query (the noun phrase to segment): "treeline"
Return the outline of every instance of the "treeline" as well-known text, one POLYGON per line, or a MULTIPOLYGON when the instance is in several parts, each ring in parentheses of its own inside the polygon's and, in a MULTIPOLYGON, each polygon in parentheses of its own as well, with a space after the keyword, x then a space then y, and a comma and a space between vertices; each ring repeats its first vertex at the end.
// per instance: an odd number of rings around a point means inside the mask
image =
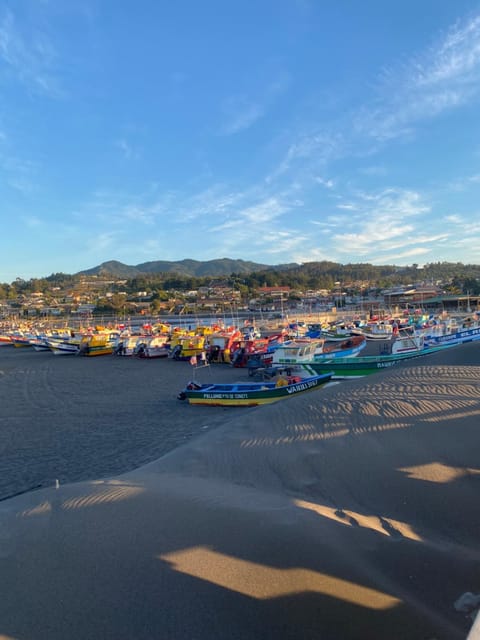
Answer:
POLYGON ((315 262, 271 274, 266 273, 251 274, 250 279, 258 285, 265 279, 267 286, 291 286, 302 290, 323 288, 331 290, 335 287, 335 283, 339 283, 344 287, 350 286, 354 288, 368 283, 371 287, 382 289, 398 286, 414 285, 421 282, 430 283, 441 283, 445 286, 461 291, 465 288, 479 292, 480 284, 480 265, 465 265, 461 263, 438 262, 424 265, 421 269, 416 263, 410 266, 400 267, 392 265, 377 266, 366 263, 343 265, 331 262, 315 262))
MULTIPOLYGON (((337 285, 354 290, 366 287, 382 289, 398 286, 414 285, 419 282, 440 283, 444 288, 453 293, 469 293, 473 295, 480 295, 480 265, 465 265, 461 263, 440 262, 427 264, 420 268, 417 264, 401 267, 390 265, 378 266, 370 264, 342 264, 325 261, 306 263, 302 265, 278 269, 274 267, 250 273, 234 273, 222 275, 196 277, 184 274, 168 273, 147 273, 136 276, 119 285, 111 285, 108 289, 121 290, 131 294, 140 291, 154 292, 163 291, 189 291, 221 284, 238 290, 243 294, 253 294, 259 287, 287 286, 294 290, 304 291, 309 290, 334 289, 337 285)), ((88 281, 95 282, 96 278, 60 273, 56 273, 46 277, 27 280, 18 279, 10 284, 0 284, 0 299, 9 299, 38 292, 51 294, 58 290, 73 288, 78 289, 82 284, 88 289, 88 281)), ((109 278, 113 281, 120 279, 118 274, 112 273, 109 278)), ((101 279, 109 279, 104 274, 101 279)))
POLYGON ((313 262, 285 269, 271 269, 248 273, 233 273, 227 276, 210 276, 198 277, 176 274, 147 274, 130 279, 125 286, 134 291, 158 288, 165 290, 187 291, 217 284, 224 284, 240 290, 245 289, 252 292, 261 287, 286 286, 299 291, 326 289, 333 290, 338 282, 345 287, 371 286, 377 288, 411 285, 420 282, 440 282, 460 290, 465 286, 478 291, 480 284, 480 265, 464 265, 460 263, 436 263, 428 264, 421 268, 417 265, 404 267, 390 266, 377 266, 369 264, 350 264, 344 265, 332 262, 313 262))

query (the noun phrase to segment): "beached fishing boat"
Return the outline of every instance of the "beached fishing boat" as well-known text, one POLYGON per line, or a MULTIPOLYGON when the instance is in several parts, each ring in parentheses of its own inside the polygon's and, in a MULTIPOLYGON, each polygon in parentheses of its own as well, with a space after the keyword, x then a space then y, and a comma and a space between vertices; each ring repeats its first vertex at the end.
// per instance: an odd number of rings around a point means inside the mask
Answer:
POLYGON ((169 350, 163 355, 170 355, 175 360, 188 360, 192 357, 201 355, 201 353, 206 351, 207 347, 206 342, 206 335, 191 335, 187 334, 174 337, 169 345, 169 350))
POLYGON ((44 351, 49 351, 50 348, 46 340, 48 336, 44 335, 35 335, 30 340, 30 345, 35 349, 33 350, 41 352, 44 351))
POLYGON ((82 336, 79 346, 78 354, 84 356, 91 357, 95 356, 108 355, 114 352, 118 339, 118 335, 113 332, 108 332, 106 333, 96 333, 82 336))
POLYGON ((134 335, 121 335, 116 342, 113 353, 114 355, 130 357, 136 355, 136 350, 139 344, 143 342, 146 338, 144 336, 134 335))
POLYGON ((11 335, 7 334, 3 333, 5 334, 0 334, 0 346, 9 346, 13 345, 12 338, 11 340, 11 335))
POLYGON ((322 374, 315 374, 304 379, 298 376, 281 376, 274 382, 259 382, 224 384, 198 384, 191 381, 177 397, 182 400, 186 400, 191 404, 217 406, 253 406, 273 403, 320 387, 329 382, 333 374, 332 372, 322 372, 322 374))
POLYGON ((352 336, 344 340, 330 343, 322 339, 318 340, 300 340, 288 341, 281 344, 273 351, 271 363, 273 365, 298 364, 308 362, 327 359, 346 358, 358 357, 358 354, 366 347, 366 338, 362 336, 352 336))
POLYGON ((206 349, 206 357, 209 363, 225 363, 229 364, 232 362, 233 346, 237 341, 241 340, 243 336, 241 331, 235 327, 229 327, 227 329, 216 331, 209 336, 208 342, 208 346, 206 349))
POLYGON ((388 340, 393 338, 395 334, 393 325, 382 322, 371 322, 351 329, 351 333, 354 335, 358 335, 365 336, 367 340, 388 340))
POLYGON ((50 350, 54 355, 77 355, 79 351, 81 337, 71 337, 68 339, 64 339, 52 337, 47 337, 43 340, 50 350))
POLYGON ((475 314, 461 318, 450 317, 439 321, 421 330, 426 346, 456 345, 480 339, 480 311, 475 314))
POLYGON ((327 329, 322 329, 318 336, 323 338, 329 341, 342 341, 349 337, 349 336, 353 335, 351 329, 338 327, 334 327, 327 329))
POLYGON ((326 324, 310 324, 306 333, 306 337, 317 339, 322 338, 329 341, 342 341, 352 335, 351 327, 346 325, 345 321, 339 321, 326 324))
POLYGON ((32 346, 30 342, 34 335, 30 333, 19 332, 15 332, 11 334, 11 341, 14 347, 20 348, 21 347, 28 347, 32 346))
POLYGON ((135 355, 141 358, 163 358, 169 356, 170 352, 169 335, 164 335, 162 336, 153 336, 147 339, 140 340, 135 348, 134 355, 135 355))
POLYGON ((396 365, 411 359, 437 352, 449 347, 440 347, 423 348, 410 351, 407 350, 403 352, 365 356, 359 356, 352 358, 327 358, 323 360, 316 360, 309 363, 302 363, 299 365, 304 372, 309 375, 321 374, 327 371, 333 371, 333 379, 363 377, 396 365))
POLYGON ((403 331, 398 333, 393 341, 386 342, 385 345, 390 347, 390 351, 386 353, 394 354, 411 353, 415 353, 422 350, 426 347, 423 335, 403 331))
POLYGON ((278 347, 284 341, 284 334, 269 334, 264 337, 241 338, 232 342, 231 347, 231 364, 235 367, 247 367, 248 363, 251 358, 262 357, 268 358, 278 347))
POLYGON ((71 340, 75 336, 73 330, 59 330, 54 329, 39 333, 33 334, 30 340, 30 343, 33 347, 35 351, 51 351, 50 347, 49 340, 64 341, 71 340))

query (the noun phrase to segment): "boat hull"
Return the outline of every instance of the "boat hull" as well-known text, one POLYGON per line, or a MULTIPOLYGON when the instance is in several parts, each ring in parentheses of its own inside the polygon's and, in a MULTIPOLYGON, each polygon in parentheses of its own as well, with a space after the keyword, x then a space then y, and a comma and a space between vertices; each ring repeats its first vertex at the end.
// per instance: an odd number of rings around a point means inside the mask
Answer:
POLYGON ((440 351, 447 347, 438 347, 436 348, 427 348, 413 352, 373 356, 359 356, 352 358, 333 358, 329 360, 319 361, 313 361, 309 363, 304 363, 301 365, 304 370, 311 375, 323 373, 327 371, 333 371, 333 377, 334 379, 363 377, 391 367, 406 361, 440 351))
POLYGON ((363 337, 355 336, 339 341, 335 341, 331 344, 326 343, 322 353, 315 354, 314 360, 321 360, 335 358, 348 358, 357 357, 366 346, 366 341, 363 337))
POLYGON ((203 385, 197 389, 185 389, 178 397, 187 400, 189 404, 213 406, 255 406, 269 404, 303 393, 319 388, 329 381, 332 376, 332 372, 325 372, 281 386, 277 383, 246 383, 230 385, 203 385))
POLYGON ((46 339, 45 342, 48 346, 51 352, 55 355, 74 355, 78 354, 79 350, 79 342, 75 342, 65 341, 50 339, 46 339))
POLYGON ((436 336, 434 335, 429 335, 425 336, 425 344, 430 347, 448 345, 452 346, 474 341, 480 340, 480 326, 478 326, 473 328, 454 333, 436 336))
POLYGON ((295 365, 317 361, 321 362, 339 358, 343 359, 357 357, 360 352, 366 347, 366 338, 359 336, 353 336, 340 342, 328 343, 322 340, 298 340, 285 343, 280 345, 274 351, 272 357, 272 365, 295 365))

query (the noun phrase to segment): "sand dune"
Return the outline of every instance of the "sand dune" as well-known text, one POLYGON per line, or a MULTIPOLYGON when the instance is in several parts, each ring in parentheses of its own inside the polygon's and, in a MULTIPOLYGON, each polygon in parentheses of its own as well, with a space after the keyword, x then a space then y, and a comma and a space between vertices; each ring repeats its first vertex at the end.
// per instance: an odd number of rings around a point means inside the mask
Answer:
MULTIPOLYGON (((86 412, 88 429, 75 419, 70 433, 78 445, 86 479, 89 450, 95 462, 89 480, 31 492, 0 502, 0 558, 2 593, 0 600, 0 636, 21 640, 34 638, 191 639, 195 638, 422 639, 465 638, 472 623, 471 611, 456 611, 455 604, 464 592, 480 593, 479 509, 480 347, 480 343, 456 347, 359 380, 348 381, 262 408, 229 409, 180 405, 171 397, 188 370, 178 363, 156 363, 154 375, 169 373, 154 402, 163 413, 157 424, 172 445, 165 455, 135 470, 105 479, 110 462, 103 468, 95 451, 101 430, 118 416, 99 376, 109 365, 129 388, 123 404, 145 402, 142 373, 135 363, 87 362, 104 399, 86 412), (187 443, 167 432, 168 423, 187 443)), ((156 415, 149 406, 138 419, 140 441, 130 434, 138 427, 134 410, 128 413, 129 431, 112 427, 137 453, 118 455, 131 470, 151 436, 147 423, 156 415)), ((53 388, 56 362, 28 374, 30 389, 21 391, 32 407, 40 403, 38 391, 53 388)), ((49 452, 57 465, 62 456, 60 445, 38 439, 42 455, 49 452)), ((0 381, 11 393, 14 363, 0 381)), ((66 398, 62 417, 74 412, 76 403, 66 398)), ((243 373, 223 368, 222 375, 238 378, 243 373)), ((8 397, 9 426, 16 408, 8 397)), ((79 391, 75 402, 86 409, 85 398, 79 391)), ((37 412, 46 426, 48 415, 40 407, 37 412)), ((64 374, 78 363, 65 364, 64 374)), ((11 492, 23 483, 9 483, 11 492)), ((120 383, 110 377, 110 389, 120 383)), ((85 377, 86 361, 79 363, 85 377)))

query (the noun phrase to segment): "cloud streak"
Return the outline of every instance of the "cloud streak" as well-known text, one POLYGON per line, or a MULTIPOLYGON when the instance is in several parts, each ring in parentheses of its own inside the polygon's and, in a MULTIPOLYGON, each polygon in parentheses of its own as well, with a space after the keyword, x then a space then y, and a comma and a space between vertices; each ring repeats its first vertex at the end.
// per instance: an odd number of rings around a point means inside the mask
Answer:
MULTIPOLYGON (((375 154, 381 146, 401 138, 408 139, 413 137, 418 124, 463 106, 480 97, 480 16, 475 16, 454 25, 443 39, 439 39, 421 54, 414 56, 401 66, 382 69, 374 94, 353 112, 332 122, 313 125, 302 132, 297 132, 295 139, 290 142, 282 160, 266 179, 271 182, 289 172, 300 169, 303 175, 308 175, 317 168, 326 167, 333 161, 359 155, 360 151, 365 156, 375 154)), ((384 175, 386 168, 371 166, 361 170, 366 175, 384 175)))
POLYGON ((31 30, 23 36, 17 26, 14 15, 10 10, 6 9, 0 17, 0 57, 10 70, 15 78, 35 92, 53 97, 60 97, 62 93, 57 79, 53 73, 57 56, 52 43, 46 34, 37 29, 31 30))
POLYGON ((479 97, 480 61, 480 16, 474 16, 451 27, 446 36, 435 43, 420 55, 414 57, 401 69, 387 69, 383 71, 376 106, 372 107, 367 106, 364 112, 358 117, 356 125, 358 130, 379 141, 383 141, 410 134, 418 121, 433 118, 447 111, 463 105, 479 97))
POLYGON ((269 83, 263 91, 255 98, 251 98, 244 95, 237 95, 231 96, 224 100, 223 106, 224 118, 224 122, 220 129, 220 134, 226 136, 230 136, 250 128, 259 120, 265 116, 274 103, 282 94, 286 92, 290 84, 290 79, 288 74, 282 74, 275 80, 269 83))

